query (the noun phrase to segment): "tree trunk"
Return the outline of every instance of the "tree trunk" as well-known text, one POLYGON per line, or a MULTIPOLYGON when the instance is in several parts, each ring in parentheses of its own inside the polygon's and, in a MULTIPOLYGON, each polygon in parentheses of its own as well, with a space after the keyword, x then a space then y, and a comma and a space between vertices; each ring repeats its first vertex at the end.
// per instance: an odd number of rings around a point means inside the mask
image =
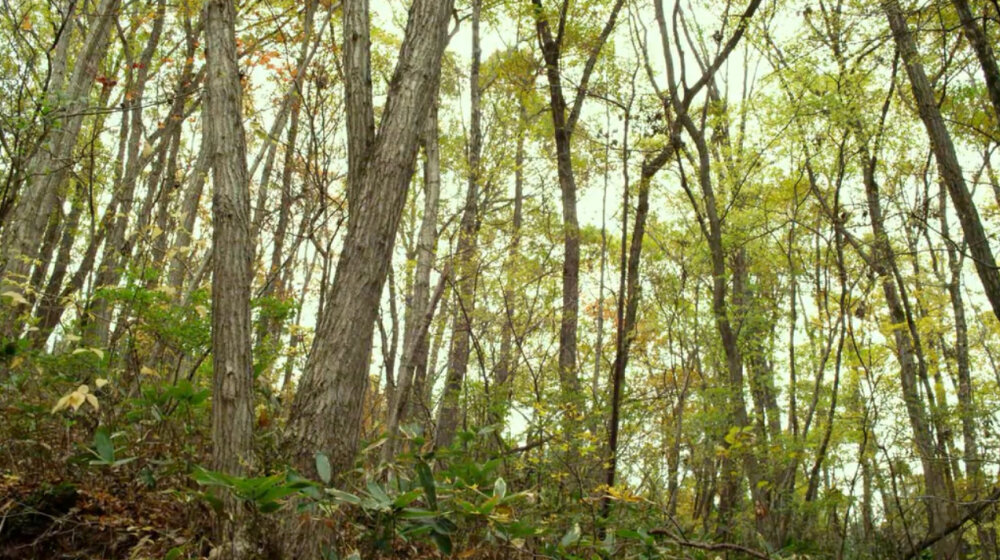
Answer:
MULTIPOLYGON (((304 475, 316 477, 315 453, 325 452, 337 477, 353 466, 363 410, 374 326, 396 234, 412 174, 420 130, 437 89, 452 0, 415 0, 410 10, 408 23, 377 135, 368 148, 368 132, 373 125, 348 109, 349 182, 354 195, 347 234, 336 268, 335 277, 316 330, 315 338, 290 413, 285 444, 292 463, 304 475)), ((368 8, 366 0, 348 0, 344 2, 345 71, 350 89, 361 87, 370 104, 371 83, 356 75, 359 66, 367 68, 368 8)))
POLYGON ((559 343, 559 374, 563 392, 574 401, 579 395, 579 381, 577 369, 577 351, 579 300, 580 233, 577 212, 577 190, 572 160, 571 139, 587 93, 589 79, 598 56, 613 29, 618 15, 624 2, 619 0, 615 3, 609 16, 586 61, 573 106, 569 107, 564 96, 560 66, 562 31, 565 26, 566 9, 560 10, 559 35, 554 37, 547 19, 543 14, 541 0, 533 0, 537 33, 545 65, 549 88, 550 110, 552 121, 563 217, 564 257, 562 275, 562 301, 559 343))
MULTIPOLYGON (((65 115, 33 157, 28 168, 28 184, 14 210, 10 231, 4 234, 3 258, 0 264, 0 291, 24 291, 17 287, 28 279, 39 250, 38 240, 42 238, 52 212, 58 202, 65 178, 73 164, 72 153, 77 141, 99 65, 107 50, 112 26, 117 19, 120 0, 102 0, 97 8, 98 16, 93 19, 81 52, 76 61, 65 95, 69 101, 62 111, 57 111, 55 115, 65 115)), ((17 306, 4 318, 3 335, 14 336, 20 330, 16 322, 21 310, 17 306)))
MULTIPOLYGON (((884 228, 879 190, 874 178, 875 160, 866 149, 861 152, 865 158, 863 173, 872 230, 875 240, 873 257, 870 263, 882 280, 882 287, 892 324, 896 355, 900 366, 900 385, 914 440, 923 470, 927 496, 928 532, 934 532, 948 525, 953 513, 948 504, 947 476, 943 467, 945 459, 939 456, 926 409, 919 394, 918 388, 920 351, 908 327, 907 315, 900 297, 892 271, 895 267, 895 256, 884 228)), ((934 550, 944 558, 950 558, 957 549, 957 543, 953 538, 941 541, 934 550)))
MULTIPOLYGON (((282 299, 287 297, 283 274, 284 268, 288 264, 285 252, 285 243, 293 204, 292 183, 296 159, 295 145, 298 132, 301 100, 297 98, 293 101, 284 156, 278 219, 274 235, 269 269, 260 294, 261 298, 274 297, 282 299)), ((280 344, 283 322, 276 317, 266 315, 259 323, 256 337, 255 354, 259 359, 263 359, 270 365, 276 357, 280 344)), ((294 251, 290 251, 289 255, 294 255, 294 251)))
MULTIPOLYGON (((964 255, 960 255, 954 244, 946 242, 947 265, 950 277, 945 282, 952 307, 955 332, 954 356, 957 368, 958 386, 957 395, 959 416, 962 429, 963 453, 968 487, 973 499, 979 499, 986 490, 986 481, 983 476, 982 465, 977 434, 976 409, 974 402, 969 351, 968 328, 961 288, 961 278, 964 255)), ((984 524, 976 524, 982 557, 996 557, 996 534, 993 528, 984 524)), ((949 238, 949 225, 946 210, 946 197, 943 191, 939 196, 940 232, 945 239, 949 238)))
POLYGON ((964 34, 980 63, 984 76, 989 98, 993 107, 996 119, 1000 123, 1000 72, 994 51, 986 34, 986 30, 977 23, 970 8, 968 0, 952 0, 952 1, 963 27, 964 34))
MULTIPOLYGON (((213 179, 213 265, 212 298, 213 385, 212 416, 213 468, 231 475, 244 475, 252 470, 253 376, 250 301, 254 253, 250 211, 250 198, 242 108, 242 87, 239 73, 235 32, 235 4, 230 0, 211 0, 205 5, 206 26, 207 74, 204 127, 213 179)), ((226 507, 217 528, 223 558, 242 559, 251 555, 248 520, 242 504, 234 496, 226 495, 224 501, 226 507)))
MULTIPOLYGON (((388 461, 396 455, 396 433, 401 422, 412 415, 414 401, 423 402, 423 383, 426 373, 430 338, 428 334, 435 306, 431 304, 430 291, 430 275, 435 259, 437 239, 437 221, 440 192, 440 170, 437 115, 437 103, 433 102, 430 108, 423 135, 424 155, 424 205, 416 248, 416 268, 409 300, 404 319, 404 352, 397 377, 398 385, 387 422, 387 440, 383 448, 383 460, 388 461), (426 327, 421 326, 426 315, 427 319, 426 327), (415 391, 416 400, 412 395, 415 391)), ((446 285, 442 281, 441 290, 446 285)))
POLYGON ((460 225, 458 246, 454 257, 455 283, 454 297, 456 302, 444 392, 438 414, 435 448, 442 448, 450 445, 458 426, 459 416, 459 397, 467 371, 470 352, 470 342, 475 303, 475 292, 478 270, 477 238, 479 217, 478 202, 480 185, 481 125, 481 88, 479 82, 481 49, 479 28, 482 0, 472 0, 472 58, 469 78, 471 105, 468 157, 469 173, 467 194, 460 225))
POLYGON ((974 202, 964 179, 950 134, 945 125, 931 85, 920 62, 916 44, 897 0, 883 0, 882 5, 890 24, 895 42, 899 50, 907 72, 919 115, 925 126, 938 166, 941 178, 948 190, 963 230, 964 236, 986 295, 991 304, 995 316, 1000 319, 1000 277, 994 256, 974 202))
POLYGON ((203 139, 203 145, 193 168, 188 177, 188 184, 183 196, 180 209, 180 223, 174 238, 173 247, 175 252, 171 263, 168 282, 171 287, 179 291, 183 286, 192 262, 191 255, 193 249, 191 242, 201 200, 209 169, 209 164, 207 154, 212 150, 206 143, 209 139, 203 139))
MULTIPOLYGON (((162 35, 164 17, 155 18, 152 30, 137 64, 138 70, 133 80, 128 82, 132 95, 126 102, 122 118, 128 113, 131 137, 127 149, 127 161, 122 181, 126 187, 109 230, 94 285, 98 288, 115 287, 121 276, 120 267, 131 253, 131 244, 127 236, 128 222, 141 172, 152 161, 157 169, 147 179, 148 190, 144 206, 150 206, 155 200, 156 187, 163 165, 164 151, 171 137, 182 121, 170 118, 166 127, 157 131, 161 140, 154 151, 153 146, 154 139, 151 134, 147 139, 142 120, 144 94, 153 57, 162 35)), ((84 321, 86 326, 84 336, 87 344, 103 348, 107 346, 113 308, 107 298, 99 296, 89 303, 84 321)), ((175 100, 170 114, 177 114, 176 108, 178 103, 183 107, 183 100, 175 100)), ((162 14, 165 9, 165 3, 161 1, 157 11, 162 14)))

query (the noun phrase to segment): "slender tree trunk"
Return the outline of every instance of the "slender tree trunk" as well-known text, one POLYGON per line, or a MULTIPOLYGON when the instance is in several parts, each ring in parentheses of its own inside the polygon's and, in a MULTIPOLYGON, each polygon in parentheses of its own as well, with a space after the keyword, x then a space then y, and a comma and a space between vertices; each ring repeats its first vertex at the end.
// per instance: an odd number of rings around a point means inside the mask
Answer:
MULTIPOLYGON (((40 249, 38 240, 42 238, 52 212, 58 202, 65 178, 73 164, 72 153, 77 141, 99 65, 107 51, 111 29, 117 18, 120 0, 102 0, 97 7, 98 16, 94 18, 64 94, 69 101, 62 110, 55 113, 60 121, 29 163, 27 185, 12 215, 11 231, 5 232, 0 273, 0 291, 24 291, 17 286, 28 279, 40 249)), ((16 306, 5 318, 3 335, 15 336, 19 330, 16 322, 21 310, 16 306)))
MULTIPOLYGON (((919 348, 912 337, 904 304, 900 297, 891 269, 895 268, 895 257, 883 224, 883 217, 879 192, 875 179, 875 159, 864 149, 864 180, 872 229, 875 240, 875 248, 871 264, 882 279, 882 287, 893 328, 893 336, 897 358, 900 366, 900 383, 904 401, 914 440, 923 470, 927 498, 928 531, 933 532, 948 525, 953 513, 948 505, 947 476, 944 471, 943 458, 938 455, 929 418, 919 393, 919 348)), ((941 540, 935 551, 949 559, 957 550, 957 542, 953 539, 941 540)))
MULTIPOLYGON (((212 293, 213 391, 212 414, 213 468, 231 475, 244 475, 252 469, 253 377, 250 300, 254 253, 250 211, 250 198, 242 108, 242 89, 237 61, 235 29, 235 3, 231 0, 209 0, 205 5, 207 58, 205 133, 210 151, 208 155, 213 177, 213 270, 212 293)), ((225 499, 226 508, 217 528, 223 558, 242 559, 251 555, 248 520, 242 504, 233 496, 227 495, 225 499)))
POLYGON ((73 204, 62 231, 62 235, 51 274, 39 300, 36 315, 39 324, 38 329, 32 333, 32 346, 37 347, 42 346, 48 338, 54 325, 44 319, 56 309, 62 310, 60 290, 70 262, 73 243, 76 238, 78 225, 85 205, 79 194, 73 204))
POLYGON ((559 375, 563 391, 574 400, 578 397, 580 387, 577 368, 577 351, 579 300, 580 234, 577 213, 577 189, 572 160, 571 139, 585 100, 590 76, 600 52, 614 28, 617 17, 624 3, 620 0, 614 4, 600 35, 596 40, 584 67, 583 74, 577 88, 577 96, 572 107, 568 105, 563 92, 563 78, 560 67, 562 32, 565 26, 566 8, 560 9, 559 35, 553 36, 548 20, 544 15, 541 0, 533 0, 537 33, 545 65, 549 88, 550 108, 556 152, 557 172, 560 186, 563 221, 564 254, 562 276, 562 301, 559 343, 559 375))
POLYGON ((180 209, 180 223, 175 235, 173 244, 174 256, 171 263, 168 282, 170 286, 176 290, 180 291, 189 272, 192 262, 193 247, 191 243, 209 167, 208 155, 212 148, 207 145, 208 139, 204 139, 198 158, 188 177, 188 184, 183 196, 180 209))
POLYGON ((964 34, 980 63, 984 76, 989 98, 993 107, 996 119, 1000 122, 1000 71, 994 51, 989 39, 986 35, 986 30, 976 20, 970 8, 968 0, 952 0, 952 1, 963 27, 964 34))
MULTIPOLYGON (((170 118, 167 126, 159 130, 161 140, 154 150, 152 134, 148 138, 142 120, 144 95, 154 54, 162 36, 165 16, 155 18, 152 31, 136 65, 138 69, 133 79, 128 82, 131 96, 126 102, 131 136, 127 148, 127 162, 122 180, 126 187, 106 240, 95 283, 98 288, 115 287, 121 277, 120 267, 131 253, 132 243, 128 236, 128 222, 141 172, 150 162, 154 162, 154 170, 147 179, 147 193, 144 207, 152 208, 164 162, 164 152, 171 136, 180 125, 180 121, 170 118)), ((103 348, 108 345, 110 327, 112 320, 113 307, 107 298, 100 295, 88 304, 85 320, 85 341, 90 345, 103 348)), ((161 0, 158 6, 158 13, 164 14, 166 4, 161 0)), ((178 100, 172 106, 176 108, 178 100)))
POLYGON ((503 388, 514 373, 517 360, 513 357, 514 321, 518 308, 515 301, 516 296, 514 273, 519 252, 523 219, 523 197, 525 153, 525 133, 524 129, 527 125, 526 110, 522 102, 519 106, 519 129, 515 151, 514 192, 510 247, 505 265, 504 304, 504 317, 502 325, 500 354, 495 379, 495 385, 500 395, 504 392, 503 388))
MULTIPOLYGON (((254 230, 258 237, 263 229, 271 176, 276 158, 278 143, 277 139, 282 132, 291 113, 295 113, 294 120, 300 110, 302 90, 307 68, 322 36, 325 25, 315 39, 316 43, 312 48, 314 22, 317 4, 314 0, 307 0, 304 7, 302 40, 299 57, 296 62, 294 77, 285 93, 268 137, 261 149, 265 159, 261 174, 253 217, 254 230)), ((254 162, 253 172, 259 159, 254 162)), ((287 148, 294 148, 291 143, 287 148)))
POLYGON ((919 115, 924 123, 938 167, 941 178, 948 190, 963 230, 964 236, 986 295, 996 316, 1000 319, 1000 276, 995 259, 976 207, 962 173, 951 137, 945 125, 932 88, 920 60, 915 41, 897 0, 882 0, 882 6, 888 18, 895 42, 899 50, 907 72, 919 115))
MULTIPOLYGON (((959 251, 952 243, 946 242, 946 249, 949 278, 945 281, 952 307, 955 330, 954 356, 957 368, 958 386, 957 395, 959 416, 962 430, 963 454, 969 491, 974 499, 979 499, 986 489, 986 483, 982 471, 982 461, 977 434, 976 409, 974 402, 969 349, 968 328, 961 288, 962 265, 964 260, 964 255, 960 256, 959 251)), ((983 524, 977 524, 978 542, 983 557, 995 557, 997 552, 997 540, 995 530, 983 524)), ((943 191, 939 196, 940 232, 943 238, 948 239, 950 230, 946 210, 946 196, 943 191)))
POLYGON ((426 332, 421 338, 419 322, 428 312, 433 313, 433 309, 430 305, 430 275, 435 261, 437 238, 437 222, 440 193, 440 157, 438 140, 437 101, 430 107, 423 134, 424 158, 424 205, 416 247, 416 266, 409 304, 404 319, 404 356, 400 363, 400 371, 398 375, 398 387, 387 425, 389 438, 384 446, 383 459, 387 461, 395 455, 395 436, 401 422, 413 416, 415 405, 423 406, 424 390, 430 341, 430 337, 426 332))
MULTIPOLYGON (((278 210, 278 219, 274 235, 269 269, 260 296, 264 298, 273 297, 282 299, 286 298, 286 287, 284 281, 283 270, 287 263, 285 248, 293 200, 292 185, 296 160, 295 146, 298 132, 301 99, 294 99, 292 106, 284 157, 281 183, 280 206, 278 210)), ((256 337, 255 354, 259 359, 265 357, 261 352, 266 352, 268 362, 273 360, 280 345, 283 321, 276 317, 268 316, 259 322, 256 337)))
POLYGON ((449 447, 458 427, 459 415, 459 398, 467 371, 470 352, 470 341, 475 305, 475 291, 478 273, 477 243, 479 215, 480 161, 482 137, 481 130, 481 88, 479 82, 481 49, 479 28, 482 0, 472 0, 472 57, 469 82, 470 86, 471 109, 468 151, 469 176, 465 205, 461 219, 458 246, 454 257, 455 283, 454 297, 456 302, 444 392, 438 414, 435 444, 436 448, 449 447))

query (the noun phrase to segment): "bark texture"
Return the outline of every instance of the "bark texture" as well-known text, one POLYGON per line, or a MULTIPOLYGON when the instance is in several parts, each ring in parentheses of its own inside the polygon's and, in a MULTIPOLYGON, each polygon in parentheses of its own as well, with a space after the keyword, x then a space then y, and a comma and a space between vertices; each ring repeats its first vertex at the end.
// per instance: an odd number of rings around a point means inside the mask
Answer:
MULTIPOLYGON (((246 146, 242 114, 242 89, 237 62, 235 30, 235 6, 232 0, 211 0, 205 5, 207 57, 206 112, 205 125, 213 183, 213 253, 212 314, 213 368, 212 434, 214 469, 233 475, 245 475, 252 465, 252 410, 253 366, 251 335, 250 294, 254 253, 251 226, 249 180, 246 161, 246 146)), ((222 558, 245 559, 251 553, 246 515, 235 498, 227 495, 225 516, 218 525, 222 558)))
MULTIPOLYGON (((90 100, 90 95, 100 64, 107 51, 111 30, 117 18, 120 0, 101 0, 97 7, 97 16, 93 18, 65 91, 52 94, 67 101, 61 109, 54 112, 58 125, 53 127, 49 135, 38 149, 29 164, 26 188, 22 192, 19 202, 12 212, 10 232, 5 230, 0 276, 2 291, 23 291, 18 287, 28 280, 39 253, 40 245, 37 240, 42 239, 63 188, 65 180, 73 165, 72 156, 90 100)), ((19 330, 16 324, 19 309, 15 308, 5 319, 4 334, 13 335, 19 330)))
MULTIPOLYGON (((420 132, 432 99, 436 96, 452 0, 416 0, 411 7, 397 66, 391 80, 379 129, 373 140, 368 141, 373 126, 370 116, 352 111, 354 97, 348 100, 349 168, 351 218, 331 288, 318 323, 314 342, 291 408, 286 437, 287 450, 294 466, 308 476, 316 476, 314 455, 319 451, 327 454, 336 477, 353 466, 359 436, 375 320, 415 160, 420 132)), ((371 85, 364 72, 368 65, 368 8, 366 0, 344 1, 345 73, 348 77, 348 90, 370 101, 371 85)))

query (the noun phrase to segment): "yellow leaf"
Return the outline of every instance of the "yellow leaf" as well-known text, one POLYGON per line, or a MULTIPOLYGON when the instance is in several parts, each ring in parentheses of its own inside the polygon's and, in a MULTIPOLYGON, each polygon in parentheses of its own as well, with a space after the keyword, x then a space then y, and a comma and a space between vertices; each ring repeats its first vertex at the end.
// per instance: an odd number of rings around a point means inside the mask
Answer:
POLYGON ((86 399, 84 393, 74 392, 69 395, 68 405, 72 407, 76 412, 86 399))
POLYGON ((88 402, 92 405, 95 410, 99 410, 99 406, 97 398, 92 394, 87 394, 86 397, 87 402, 88 402))
POLYGON ((66 395, 59 399, 56 404, 53 408, 51 412, 53 414, 67 407, 71 395, 66 395))
POLYGON ((8 292, 3 292, 0 296, 8 298, 12 300, 12 302, 21 305, 25 305, 29 303, 24 296, 18 292, 10 291, 6 291, 8 292))
POLYGON ((95 384, 98 389, 100 389, 104 387, 104 386, 108 384, 108 380, 103 378, 99 378, 95 379, 95 384))
POLYGON ((32 30, 33 26, 29 16, 26 14, 23 18, 21 22, 20 29, 27 32, 32 30))
POLYGON ((164 285, 156 288, 155 291, 165 294, 172 297, 177 295, 177 291, 173 287, 164 285))
POLYGON ((85 385, 80 385, 76 391, 84 395, 88 394, 89 393, 89 389, 88 385, 83 384, 85 385))
POLYGON ((104 359, 104 353, 102 349, 96 348, 78 348, 73 351, 73 355, 86 352, 91 352, 98 356, 100 359, 104 359))

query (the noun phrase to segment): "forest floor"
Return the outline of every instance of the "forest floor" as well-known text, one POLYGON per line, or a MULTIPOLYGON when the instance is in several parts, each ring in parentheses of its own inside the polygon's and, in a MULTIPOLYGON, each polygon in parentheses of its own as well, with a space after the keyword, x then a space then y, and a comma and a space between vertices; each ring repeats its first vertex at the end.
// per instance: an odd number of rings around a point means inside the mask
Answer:
MULTIPOLYGON (((214 514, 205 502, 196 498, 194 490, 164 490, 150 489, 130 475, 124 473, 82 477, 71 481, 55 471, 44 480, 29 480, 7 472, 0 474, 0 560, 46 559, 171 560, 212 557, 210 534, 214 514)), ((375 559, 441 557, 430 543, 408 543, 396 538, 391 551, 365 550, 360 557, 375 559)), ((501 551, 482 546, 456 551, 454 557, 479 560, 514 557, 510 549, 501 551)), ((341 543, 340 548, 352 549, 351 543, 341 543)), ((365 544, 359 540, 355 543, 365 549, 365 544)))
POLYGON ((109 559, 170 558, 184 558, 180 551, 196 548, 212 513, 203 504, 192 501, 186 502, 176 491, 160 491, 137 488, 136 481, 113 476, 90 476, 85 480, 67 480, 54 471, 51 477, 31 480, 7 473, 0 476, 0 559, 49 558, 105 558, 109 559))

